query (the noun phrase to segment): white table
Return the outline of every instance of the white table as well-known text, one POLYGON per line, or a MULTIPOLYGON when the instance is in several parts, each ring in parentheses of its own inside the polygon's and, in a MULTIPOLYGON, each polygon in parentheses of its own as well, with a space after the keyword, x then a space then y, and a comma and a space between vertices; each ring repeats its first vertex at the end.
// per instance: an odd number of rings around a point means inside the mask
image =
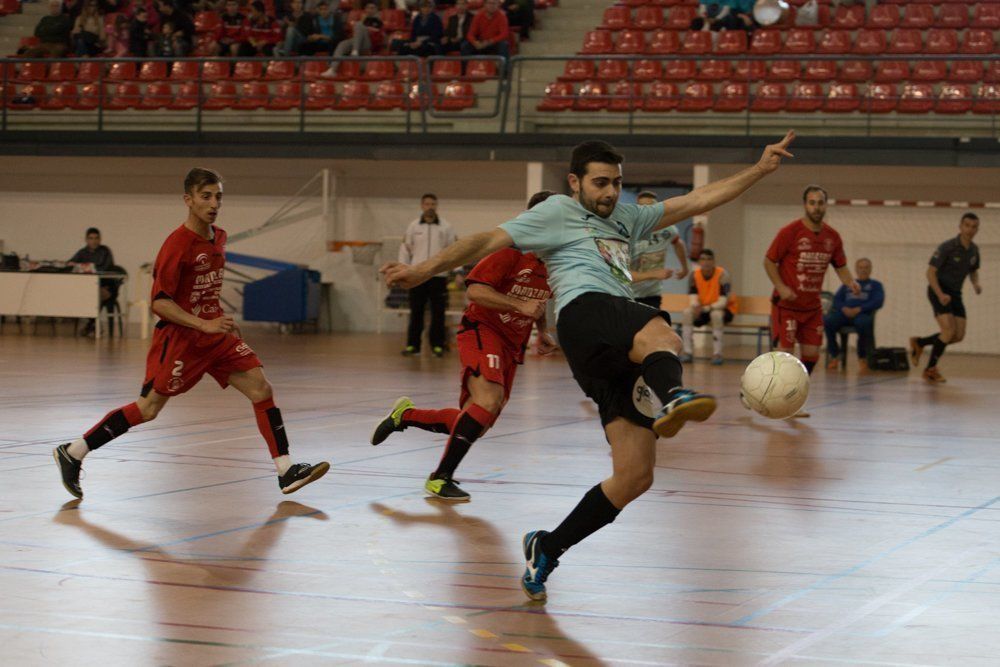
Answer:
POLYGON ((100 311, 100 274, 90 274, 21 272, 0 272, 0 314, 20 316, 77 317, 95 319, 95 337, 100 338, 102 334, 100 311))

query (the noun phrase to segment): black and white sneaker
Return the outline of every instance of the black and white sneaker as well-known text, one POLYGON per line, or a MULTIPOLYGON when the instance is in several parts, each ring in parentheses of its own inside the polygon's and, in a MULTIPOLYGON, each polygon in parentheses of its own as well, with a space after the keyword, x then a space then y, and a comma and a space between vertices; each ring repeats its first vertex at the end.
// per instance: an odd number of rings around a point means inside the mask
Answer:
POLYGON ((83 495, 82 489, 80 485, 80 475, 82 467, 82 461, 71 456, 68 451, 69 443, 56 447, 53 451, 53 456, 60 469, 62 482, 67 491, 76 498, 82 499, 83 495))
POLYGON ((327 473, 330 467, 329 462, 321 462, 315 465, 304 463, 298 463, 291 466, 284 474, 279 476, 279 486, 283 494, 289 494, 310 483, 317 480, 327 473))

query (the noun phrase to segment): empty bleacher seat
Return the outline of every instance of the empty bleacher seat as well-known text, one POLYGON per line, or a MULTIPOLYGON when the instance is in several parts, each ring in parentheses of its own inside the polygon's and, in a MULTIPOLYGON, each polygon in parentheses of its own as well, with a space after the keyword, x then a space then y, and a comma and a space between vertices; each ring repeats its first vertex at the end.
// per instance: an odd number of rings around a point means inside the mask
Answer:
POLYGON ((788 98, 787 90, 785 85, 781 83, 762 83, 757 87, 751 107, 751 111, 768 112, 773 112, 783 110, 787 104, 788 98))
POLYGON ((243 110, 253 110, 262 108, 266 106, 269 99, 269 88, 267 83, 257 81, 245 83, 241 86, 239 96, 232 108, 243 110))
POLYGON ((431 73, 431 77, 433 81, 448 81, 457 79, 461 76, 462 62, 458 60, 437 60, 433 62, 431 73))
POLYGON ((174 97, 171 84, 164 82, 151 82, 146 85, 141 98, 138 104, 137 108, 145 110, 155 110, 165 108, 172 102, 174 97))
POLYGON ((802 74, 802 78, 809 81, 831 81, 837 77, 837 65, 836 61, 828 60, 810 61, 806 62, 804 70, 802 74))
POLYGON ((472 107, 475 103, 475 96, 473 88, 471 84, 467 82, 451 82, 444 87, 443 94, 439 97, 435 95, 435 108, 446 111, 458 111, 472 107))
POLYGON ((264 79, 268 81, 284 81, 293 79, 295 76, 295 64, 290 61, 285 61, 278 60, 267 63, 264 74, 264 79))
POLYGON ((852 52, 861 55, 877 55, 881 54, 886 50, 887 44, 886 33, 881 29, 862 29, 858 33, 852 52))
POLYGON ((684 61, 677 60, 673 61, 668 61, 664 67, 663 78, 669 81, 686 81, 695 77, 697 73, 697 63, 692 60, 686 60, 684 61))
POLYGON ((852 47, 851 42, 851 36, 850 32, 842 30, 831 30, 823 33, 822 37, 818 46, 816 52, 822 54, 843 54, 851 52, 852 47))
POLYGON ((865 105, 864 110, 870 113, 888 113, 894 110, 897 106, 898 96, 896 85, 889 83, 874 83, 868 86, 865 96, 865 105))
POLYGON ((607 107, 609 101, 608 96, 607 87, 605 83, 597 82, 587 82, 582 85, 579 90, 573 108, 579 111, 594 111, 601 110, 607 107))
POLYGON ((703 80, 719 81, 730 78, 732 71, 732 64, 730 61, 716 60, 707 60, 702 62, 696 78, 703 80))
POLYGON ((650 85, 643 103, 643 110, 649 112, 664 112, 676 109, 679 103, 679 92, 676 84, 664 81, 655 81, 650 85))
POLYGON ((910 78, 915 81, 930 82, 935 82, 942 81, 947 74, 947 64, 943 61, 915 61, 911 69, 910 78))
POLYGON ((657 80, 663 76, 663 68, 660 61, 644 59, 637 62, 633 67, 632 73, 635 81, 646 82, 657 80))
MULTIPOLYGON (((366 107, 371 96, 369 84, 358 81, 350 81, 345 83, 340 97, 335 104, 335 108, 339 110, 356 110, 366 107)), ((307 108, 311 108, 309 105, 309 100, 307 100, 307 108)), ((312 99, 312 90, 309 96, 312 99)))
POLYGON ((965 32, 959 51, 964 54, 993 54, 995 46, 992 32, 988 30, 978 29, 970 29, 965 32))
POLYGON ((263 72, 263 67, 261 62, 257 61, 240 61, 235 63, 232 74, 232 80, 240 82, 251 81, 256 81, 261 79, 263 72))
POLYGON ((49 95, 41 102, 40 107, 47 110, 60 110, 73 106, 78 96, 77 84, 71 82, 62 82, 55 85, 49 95))
POLYGON ((772 55, 782 51, 782 45, 781 34, 778 30, 772 29, 760 29, 755 31, 751 39, 750 52, 755 55, 772 55))
POLYGON ((932 5, 912 2, 905 5, 902 19, 900 23, 900 27, 921 30, 928 28, 933 25, 935 19, 934 14, 934 9, 932 5))
POLYGON ((628 62, 624 60, 606 60, 598 62, 596 78, 602 81, 616 81, 627 78, 629 73, 629 69, 628 62))
POLYGON ((889 30, 898 26, 900 21, 900 12, 898 6, 894 5, 878 4, 873 7, 866 24, 869 28, 885 30, 889 30))
POLYGON ((175 62, 171 65, 169 80, 180 82, 197 80, 198 76, 199 63, 192 61, 185 61, 181 62, 175 62))
POLYGON ((873 74, 873 69, 871 61, 857 60, 848 60, 842 65, 839 74, 839 80, 843 82, 854 82, 867 81, 871 79, 873 74))
POLYGON ((904 61, 880 61, 876 63, 874 80, 877 82, 897 82, 905 80, 909 77, 909 64, 904 61))
POLYGON ((563 74, 558 78, 563 81, 582 81, 594 77, 595 64, 592 60, 568 60, 565 65, 563 74))
POLYGON ((572 82, 556 82, 548 85, 545 90, 545 96, 536 108, 540 111, 562 111, 572 108, 575 98, 575 93, 572 82))
POLYGON ((949 2, 940 6, 935 24, 938 27, 956 29, 962 29, 968 26, 969 19, 969 12, 968 8, 965 4, 953 3, 949 2))
POLYGON ((124 110, 138 106, 142 98, 139 85, 133 82, 123 82, 114 86, 112 95, 105 101, 104 108, 110 110, 124 110))
POLYGON ((915 29, 900 28, 894 31, 888 47, 887 52, 893 54, 914 54, 919 53, 922 49, 923 42, 921 32, 915 29))
POLYGON ((977 82, 984 79, 984 70, 983 63, 979 61, 955 61, 951 66, 947 76, 948 79, 953 82, 977 82))
POLYGON ((796 60, 780 60, 772 62, 769 68, 767 78, 773 81, 790 81, 798 79, 801 71, 801 63, 796 60))
POLYGON ((982 114, 995 114, 1000 113, 1000 84, 990 83, 979 86, 973 102, 972 109, 973 113, 982 114))
POLYGON ((653 30, 658 29, 664 26, 665 22, 662 8, 657 6, 647 6, 637 7, 633 24, 635 28, 643 30, 653 30))
POLYGON ((237 96, 236 85, 232 81, 226 80, 218 80, 213 83, 209 89, 202 104, 202 108, 208 110, 218 110, 229 109, 235 103, 237 96))
POLYGON ((383 81, 380 82, 367 106, 368 110, 391 110, 403 108, 406 98, 404 86, 400 81, 383 81))
POLYGON ((81 110, 86 111, 96 109, 100 104, 104 95, 103 85, 95 83, 87 83, 79 88, 79 92, 75 101, 70 103, 70 107, 75 110, 81 110))
POLYGON ((53 82, 68 82, 76 80, 76 64, 71 62, 56 62, 51 65, 48 71, 47 80, 53 82))
POLYGON ((615 45, 611 33, 605 30, 596 30, 585 33, 584 42, 581 54, 594 55, 598 55, 611 53, 614 49, 615 45))
POLYGON ((485 81, 497 78, 498 74, 497 62, 490 60, 474 60, 467 63, 466 72, 463 79, 467 81, 485 81))
POLYGON ((230 62, 207 61, 203 63, 201 76, 202 80, 207 82, 224 81, 230 78, 230 62))
POLYGON ((328 64, 321 61, 309 61, 302 64, 300 74, 303 80, 307 82, 315 81, 319 79, 321 74, 328 68, 328 64))
POLYGON ((852 5, 839 5, 834 13, 829 27, 840 30, 855 30, 861 28, 865 22, 865 7, 862 3, 852 5))
POLYGON ((787 102, 786 110, 790 112, 802 113, 806 113, 818 111, 824 105, 825 97, 822 86, 818 83, 808 82, 800 82, 793 87, 792 93, 787 102))
POLYGON ((722 55, 739 55, 745 53, 748 47, 747 33, 742 30, 728 30, 718 33, 718 39, 713 52, 722 55))
POLYGON ((682 42, 681 52, 687 55, 700 55, 710 53, 712 49, 712 33, 705 31, 688 31, 685 36, 682 42))
POLYGON ((607 107, 609 111, 620 112, 628 112, 638 110, 642 108, 643 100, 643 87, 640 83, 624 81, 620 81, 615 86, 610 96, 609 102, 607 107))
POLYGON ((46 81, 47 77, 47 64, 43 61, 29 61, 20 64, 13 80, 16 83, 25 83, 46 81))
POLYGON ((688 84, 684 89, 678 109, 686 112, 703 111, 710 109, 714 103, 714 94, 712 86, 706 83, 697 82, 688 84))
POLYGON ((135 81, 137 74, 135 62, 115 62, 111 64, 105 77, 107 81, 115 82, 120 81, 135 81))
POLYGON ((823 112, 842 113, 847 113, 857 111, 860 106, 860 101, 856 85, 852 83, 844 83, 840 84, 835 84, 830 87, 822 107, 823 112))
POLYGON ((299 108, 302 102, 301 87, 300 83, 292 81, 286 81, 278 84, 274 94, 268 102, 268 108, 272 110, 286 110, 299 108))
POLYGON ((680 49, 680 38, 677 32, 669 30, 658 30, 653 33, 648 49, 648 53, 658 55, 668 55, 677 53, 680 49))
POLYGON ((201 87, 197 82, 187 81, 180 85, 172 101, 168 104, 168 108, 172 110, 190 110, 195 108, 200 104, 201 98, 201 87))
POLYGON ((731 113, 745 111, 749 104, 749 88, 746 82, 730 82, 723 85, 713 107, 714 111, 731 113))
POLYGON ((932 110, 936 101, 935 98, 934 88, 929 84, 917 83, 905 84, 896 109, 899 113, 912 113, 921 114, 926 113, 932 110))
MULTIPOLYGON (((788 31, 782 51, 791 54, 810 54, 816 52, 816 43, 814 34, 812 31, 804 29, 793 29, 788 31)), ((754 37, 754 44, 758 40, 754 37)))
POLYGON ((764 79, 766 75, 766 66, 765 62, 757 60, 740 60, 735 63, 734 72, 734 78, 743 81, 758 81, 764 79))
POLYGON ((970 26, 974 28, 980 28, 988 30, 1000 30, 1000 5, 996 2, 991 2, 982 0, 974 6, 970 26))
MULTIPOLYGON (((369 61, 365 64, 361 78, 366 81, 378 81, 393 80, 395 73, 395 68, 392 61, 382 60, 369 61)), ((459 70, 459 76, 461 75, 459 70)))
POLYGON ((640 54, 646 51, 645 36, 642 31, 628 29, 620 32, 614 46, 614 52, 620 54, 640 54))
POLYGON ((665 27, 672 30, 688 30, 692 21, 697 15, 697 8, 693 6, 683 5, 678 5, 669 9, 665 27))
POLYGON ((969 112, 972 107, 972 93, 970 87, 966 84, 949 84, 942 87, 934 107, 935 113, 952 114, 961 114, 969 112))
POLYGON ((931 54, 952 54, 958 52, 958 37, 956 31, 951 29, 939 28, 933 28, 927 32, 925 52, 931 54))
POLYGON ((617 31, 631 27, 631 13, 628 7, 615 5, 604 9, 602 24, 598 28, 605 30, 617 31))

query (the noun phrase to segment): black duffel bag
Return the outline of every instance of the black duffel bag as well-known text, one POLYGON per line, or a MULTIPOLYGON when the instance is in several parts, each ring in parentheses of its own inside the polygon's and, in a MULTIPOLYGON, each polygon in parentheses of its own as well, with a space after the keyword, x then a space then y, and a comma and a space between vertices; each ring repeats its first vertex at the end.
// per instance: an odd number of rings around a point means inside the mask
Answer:
POLYGON ((892 347, 890 348, 876 348, 872 354, 868 362, 869 366, 872 370, 887 371, 908 371, 910 367, 906 350, 900 347, 892 347))

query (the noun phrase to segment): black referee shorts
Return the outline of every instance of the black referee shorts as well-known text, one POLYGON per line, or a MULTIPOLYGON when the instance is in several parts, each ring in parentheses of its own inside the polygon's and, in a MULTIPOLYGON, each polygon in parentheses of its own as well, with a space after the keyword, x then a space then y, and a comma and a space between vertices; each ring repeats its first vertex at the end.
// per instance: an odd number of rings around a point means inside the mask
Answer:
POLYGON ((652 428, 654 414, 650 398, 650 392, 641 378, 641 366, 630 361, 628 357, 635 335, 653 318, 662 317, 668 325, 672 322, 668 313, 624 297, 595 292, 589 292, 577 297, 560 311, 557 326, 559 341, 575 378, 581 388, 598 406, 603 426, 620 416, 645 428, 652 428))
POLYGON ((944 292, 952 298, 947 305, 942 304, 931 287, 928 287, 927 294, 935 316, 943 314, 951 314, 959 318, 966 319, 966 312, 962 298, 961 292, 944 292))

